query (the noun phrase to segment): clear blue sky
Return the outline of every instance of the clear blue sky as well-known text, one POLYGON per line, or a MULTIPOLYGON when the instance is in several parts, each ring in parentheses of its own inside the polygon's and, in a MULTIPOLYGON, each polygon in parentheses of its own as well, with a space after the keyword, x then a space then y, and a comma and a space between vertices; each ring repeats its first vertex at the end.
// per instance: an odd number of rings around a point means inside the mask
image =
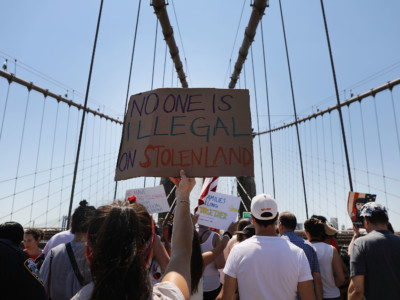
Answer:
MULTIPOLYGON (((100 1, 74 1, 3 1, 0 5, 2 16, 0 20, 0 59, 13 57, 63 84, 63 88, 25 70, 22 65, 17 64, 17 75, 62 95, 68 89, 70 99, 74 88, 74 100, 82 103, 86 85, 100 1)), ((399 0, 375 1, 324 1, 341 99, 349 98, 350 88, 356 95, 400 76, 399 0)), ((175 0, 169 2, 168 11, 182 59, 186 58, 189 87, 206 87, 227 88, 230 76, 251 10, 249 1, 217 0, 192 1, 175 0), (234 41, 244 3, 244 9, 235 46, 234 41), (182 41, 180 38, 172 4, 174 4, 182 41), (228 66, 231 57, 232 67, 228 66)), ((303 116, 335 104, 334 89, 320 4, 318 0, 308 1, 282 1, 298 115, 303 116)), ((122 120, 138 1, 106 1, 104 4, 90 93, 89 106, 122 120)), ((272 125, 277 126, 294 120, 278 1, 271 1, 263 19, 272 125)), ((156 18, 149 1, 142 1, 130 94, 149 90, 151 86, 156 18)), ((290 189, 295 191, 279 194, 283 209, 297 210, 301 220, 305 219, 301 187, 298 183, 299 173, 288 171, 299 167, 295 152, 290 159, 276 155, 278 172, 281 183, 281 191, 285 189, 285 179, 292 178, 290 189), (297 167, 286 166, 285 172, 280 167, 291 162, 297 167), (298 198, 294 205, 288 198, 298 198)), ((314 181, 314 191, 309 191, 314 211, 329 214, 329 202, 321 199, 322 205, 318 205, 318 194, 330 194, 328 185, 341 181, 341 192, 335 192, 340 199, 335 209, 343 210, 348 186, 347 181, 337 176, 316 173, 312 180, 309 171, 307 178, 314 181), (316 193, 317 185, 324 190, 316 193)), ((258 28, 253 48, 255 81, 260 121, 260 131, 268 128, 260 29, 258 28)), ((162 86, 165 45, 159 27, 154 82, 154 89, 162 86)), ((246 65, 246 80, 241 76, 240 87, 250 89, 253 125, 257 129, 251 59, 249 55, 246 65)), ((337 119, 332 122, 336 136, 325 151, 333 160, 340 160, 342 150, 337 119)), ((268 146, 266 136, 262 138, 265 180, 264 191, 272 194, 268 146)), ((372 129, 367 130, 367 139, 372 141, 368 162, 370 168, 380 170, 380 159, 372 129)), ((172 76, 172 64, 168 54, 165 75, 165 86, 177 86, 176 75, 172 76)), ((259 163, 258 143, 255 139, 254 150, 256 161, 257 192, 262 192, 259 163)), ((276 147, 287 147, 289 142, 296 151, 292 132, 289 140, 276 134, 276 147)), ((387 131, 382 135, 384 150, 396 144, 387 131)), ((385 166, 387 175, 398 178, 398 169, 389 163, 385 166)), ((3 79, 0 83, 0 105, 3 105, 7 85, 3 79)), ((360 143, 361 126, 353 124, 355 132, 354 143, 360 143)), ((393 155, 395 162, 399 163, 398 152, 385 153, 386 158, 393 155)), ((356 152, 355 161, 361 170, 363 159, 356 152)), ((339 213, 339 222, 349 224, 343 213, 339 213)), ((303 138, 311 138, 302 136, 306 154, 312 151, 303 138)), ((13 149, 3 146, 3 158, 13 149)), ((324 127, 328 135, 329 119, 324 118, 324 127)), ((352 116, 358 121, 360 114, 352 111, 352 116)), ((14 72, 14 65, 10 60, 9 71, 14 72)), ((305 158, 310 170, 312 158, 305 158)), ((10 174, 4 173, 5 178, 13 177, 15 170, 10 174)), ((391 192, 398 194, 398 188, 392 187, 391 192)), ((388 105, 383 112, 392 113, 388 105)), ((358 181, 367 182, 360 174, 358 181)), ((361 192, 368 188, 358 185, 361 192)), ((366 118, 373 115, 367 109, 366 118)), ((376 192, 383 203, 385 198, 376 192)), ((305 125, 303 133, 311 129, 305 125)), ((320 143, 319 148, 320 157, 323 150, 320 143)), ((66 118, 64 109, 60 116, 66 118)), ((388 191, 394 183, 388 183, 388 191)), ((395 203, 397 197, 389 200, 395 203)))

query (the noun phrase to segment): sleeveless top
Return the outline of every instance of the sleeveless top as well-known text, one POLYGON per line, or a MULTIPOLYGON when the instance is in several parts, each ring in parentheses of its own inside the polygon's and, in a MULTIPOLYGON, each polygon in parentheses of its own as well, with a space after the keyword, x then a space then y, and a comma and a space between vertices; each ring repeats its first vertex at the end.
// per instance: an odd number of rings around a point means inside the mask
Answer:
MULTIPOLYGON (((216 289, 220 286, 219 273, 219 272, 216 266, 215 262, 211 262, 204 270, 203 275, 203 291, 208 292, 208 291, 212 291, 216 289)), ((210 251, 214 248, 212 242, 213 238, 216 233, 215 232, 211 232, 208 238, 205 242, 201 244, 201 247, 202 253, 209 251, 210 251)))
POLYGON ((334 278, 333 273, 332 263, 333 257, 333 248, 331 245, 321 242, 317 243, 312 244, 316 250, 319 264, 320 268, 320 272, 323 285, 323 298, 334 298, 340 296, 340 290, 336 287, 334 278))

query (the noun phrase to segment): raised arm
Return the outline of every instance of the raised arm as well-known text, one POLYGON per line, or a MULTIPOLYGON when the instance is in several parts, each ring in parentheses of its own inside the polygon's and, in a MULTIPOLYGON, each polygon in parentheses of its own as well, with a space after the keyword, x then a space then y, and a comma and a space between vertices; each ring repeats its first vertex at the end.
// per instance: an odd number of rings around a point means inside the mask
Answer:
POLYGON ((180 170, 181 180, 176 190, 176 194, 177 202, 175 212, 173 231, 172 237, 171 258, 166 270, 166 273, 162 281, 168 281, 174 283, 179 288, 186 299, 189 299, 190 295, 190 284, 191 280, 190 267, 190 262, 192 250, 193 228, 190 212, 190 206, 189 195, 195 184, 195 179, 187 178, 184 171, 180 170))
MULTIPOLYGON (((230 239, 227 235, 224 235, 221 241, 218 245, 218 246, 213 249, 210 251, 205 252, 202 254, 203 260, 203 268, 204 268, 209 264, 215 260, 223 251, 227 245, 230 239)), ((232 236, 235 230, 236 230, 237 224, 232 222, 227 231, 231 236, 232 236)))

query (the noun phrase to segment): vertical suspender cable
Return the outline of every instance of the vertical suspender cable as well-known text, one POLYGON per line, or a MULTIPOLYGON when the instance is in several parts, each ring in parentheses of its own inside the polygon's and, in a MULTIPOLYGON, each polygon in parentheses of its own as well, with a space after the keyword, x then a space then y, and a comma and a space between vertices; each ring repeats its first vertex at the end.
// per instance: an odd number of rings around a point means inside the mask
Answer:
POLYGON ((348 106, 348 117, 349 121, 350 137, 351 147, 352 153, 353 167, 354 185, 357 191, 357 183, 355 167, 356 165, 355 166, 354 150, 353 139, 352 128, 350 112, 350 106, 348 106))
POLYGON ((369 174, 368 161, 367 154, 366 141, 364 125, 364 119, 362 109, 361 101, 359 102, 360 106, 361 124, 363 139, 363 146, 365 157, 366 168, 367 174, 368 192, 372 192, 370 190, 370 181, 369 174))
MULTIPOLYGON (((333 172, 333 182, 335 195, 337 195, 336 176, 336 168, 334 152, 334 148, 332 124, 332 113, 330 113, 329 116, 330 133, 331 139, 331 147, 333 172)), ((338 210, 336 200, 335 203, 335 217, 338 217, 338 210)))
POLYGON ((398 126, 396 113, 395 109, 393 93, 392 88, 390 88, 391 101, 392 105, 393 112, 394 116, 394 120, 396 132, 397 141, 399 153, 400 155, 400 142, 398 126))
POLYGON ((295 102, 293 86, 289 57, 288 50, 286 35, 283 16, 281 1, 282 0, 279 0, 280 10, 282 25, 285 44, 286 53, 288 68, 290 82, 292 98, 293 107, 295 119, 295 123, 297 135, 298 146, 300 162, 303 187, 304 199, 305 202, 306 216, 308 220, 308 209, 306 192, 304 175, 302 157, 300 141, 298 126, 297 119, 297 115, 295 102))
POLYGON ((386 204, 386 208, 389 209, 388 206, 387 192, 386 185, 385 169, 384 168, 383 155, 381 142, 381 138, 379 126, 378 113, 377 115, 376 99, 375 94, 373 94, 373 98, 375 113, 376 120, 376 124, 378 136, 379 146, 381 162, 381 166, 383 178, 384 191, 385 195, 386 204))
POLYGON ((57 105, 55 123, 53 137, 52 151, 51 153, 50 168, 49 181, 47 199, 46 211, 45 220, 45 227, 47 227, 48 223, 47 224, 48 218, 49 207, 50 191, 52 179, 53 162, 54 156, 55 142, 56 138, 58 121, 59 111, 59 102, 57 102, 57 105))
MULTIPOLYGON (((156 29, 155 36, 154 49, 153 60, 152 75, 151 86, 151 90, 153 90, 154 77, 155 63, 156 55, 157 45, 158 27, 159 23, 158 22, 158 18, 156 18, 156 29)), ((156 184, 156 177, 154 177, 154 187, 156 184)), ((146 181, 146 176, 145 179, 146 181)))
POLYGON ((163 77, 162 84, 162 88, 164 88, 165 77, 166 65, 167 50, 168 46, 166 42, 165 47, 164 61, 163 72, 163 77))
POLYGON ((321 7, 323 15, 324 22, 327 41, 329 52, 331 65, 332 69, 332 73, 334 81, 336 97, 337 101, 337 107, 339 114, 340 121, 342 133, 343 143, 344 147, 347 166, 348 176, 349 181, 350 191, 353 191, 353 187, 351 173, 349 158, 345 133, 343 120, 341 107, 340 104, 340 100, 336 76, 331 47, 330 41, 327 24, 324 7, 323 2, 323 0, 320 0, 321 4, 321 7))
MULTIPOLYGON (((254 92, 255 98, 257 122, 257 129, 258 133, 260 131, 259 126, 259 117, 258 108, 257 97, 256 86, 255 75, 254 66, 253 53, 252 46, 250 47, 251 53, 252 68, 253 78, 254 92)), ((261 169, 262 187, 262 188, 264 194, 264 181, 263 166, 262 161, 261 144, 260 135, 258 135, 259 150, 260 160, 261 169)))
POLYGON ((103 4, 103 0, 101 0, 99 12, 97 25, 94 43, 93 48, 91 61, 88 79, 86 92, 85 96, 84 109, 82 117, 79 140, 78 145, 75 163, 73 179, 71 191, 71 194, 69 207, 67 225, 67 229, 71 228, 70 227, 71 221, 71 214, 75 188, 78 166, 80 151, 82 137, 84 125, 85 117, 85 111, 87 107, 88 98, 89 94, 93 65, 97 41, 99 29, 101 18, 103 4))
POLYGON ((6 98, 4 107, 2 119, 0 131, 0 142, 1 140, 2 134, 4 122, 5 117, 8 103, 10 87, 11 86, 11 82, 10 80, 8 86, 7 91, 6 98))
MULTIPOLYGON (((321 118, 321 122, 322 124, 321 129, 322 127, 323 146, 324 165, 325 181, 325 196, 328 197, 328 196, 327 190, 328 191, 327 166, 326 148, 325 144, 326 144, 325 134, 324 123, 324 117, 322 114, 321 118)), ((329 205, 328 198, 327 199, 326 203, 327 207, 327 218, 329 215, 329 205)))
MULTIPOLYGON (((311 161, 312 163, 313 157, 313 144, 312 131, 311 120, 309 121, 310 143, 311 148, 310 146, 311 151, 310 155, 311 161)), ((312 204, 313 214, 315 214, 315 193, 316 191, 314 187, 313 189, 313 193, 312 204)), ((311 164, 311 186, 315 187, 314 182, 314 177, 313 164, 311 164)))
POLYGON ((31 204, 30 212, 30 216, 29 223, 31 227, 33 227, 32 220, 33 207, 34 199, 35 195, 36 185, 38 166, 39 156, 41 143, 44 115, 46 104, 46 95, 44 95, 42 112, 41 115, 41 121, 39 133, 39 138, 37 151, 35 168, 34 177, 33 188, 31 204))
MULTIPOLYGON (((130 66, 128 80, 126 97, 124 113, 124 116, 127 110, 128 101, 130 86, 131 77, 132 71, 133 61, 135 49, 137 33, 139 19, 140 13, 141 4, 141 0, 139 0, 137 16, 135 28, 134 35, 132 50, 130 66)), ((116 192, 117 194, 118 181, 115 181, 114 201, 116 201, 116 192)))
MULTIPOLYGON (((264 72, 265 81, 266 93, 267 106, 268 114, 268 130, 271 130, 271 123, 269 99, 268 87, 267 78, 266 66, 265 49, 264 38, 262 21, 260 21, 261 28, 262 46, 263 52, 264 72)), ((275 199, 275 185, 274 164, 273 155, 272 138, 272 134, 271 132, 269 133, 271 161, 272 175, 273 195, 275 199)))
MULTIPOLYGON (((62 209, 61 209, 63 198, 64 185, 65 171, 65 165, 67 149, 68 141, 68 134, 69 130, 70 116, 71 106, 68 106, 68 112, 66 130, 64 147, 63 162, 62 172, 61 187, 60 205, 59 212, 59 222, 61 222, 62 218, 61 217, 62 213, 62 209)), ((62 224, 60 223, 60 227, 62 227, 62 224)))
POLYGON ((17 166, 16 174, 15 179, 13 197, 12 202, 11 215, 10 219, 12 220, 13 213, 15 200, 16 190, 19 172, 20 163, 22 150, 22 146, 24 137, 26 121, 27 114, 29 103, 31 89, 29 87, 28 89, 28 94, 26 103, 25 110, 23 125, 20 143, 18 159, 17 166))

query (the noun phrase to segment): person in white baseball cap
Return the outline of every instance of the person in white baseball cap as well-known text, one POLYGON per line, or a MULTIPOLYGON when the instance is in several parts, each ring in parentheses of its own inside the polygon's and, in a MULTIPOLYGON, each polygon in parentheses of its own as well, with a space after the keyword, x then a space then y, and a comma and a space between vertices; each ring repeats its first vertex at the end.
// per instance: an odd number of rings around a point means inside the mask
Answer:
POLYGON ((226 263, 224 270, 225 276, 222 297, 223 300, 234 299, 235 290, 239 289, 239 295, 241 300, 267 299, 282 300, 296 300, 297 290, 302 300, 314 300, 315 296, 313 286, 311 273, 308 261, 302 249, 277 235, 275 227, 279 213, 278 212, 278 206, 275 200, 272 196, 265 194, 256 195, 252 200, 251 207, 252 222, 255 228, 255 235, 238 244, 233 247, 226 263))

